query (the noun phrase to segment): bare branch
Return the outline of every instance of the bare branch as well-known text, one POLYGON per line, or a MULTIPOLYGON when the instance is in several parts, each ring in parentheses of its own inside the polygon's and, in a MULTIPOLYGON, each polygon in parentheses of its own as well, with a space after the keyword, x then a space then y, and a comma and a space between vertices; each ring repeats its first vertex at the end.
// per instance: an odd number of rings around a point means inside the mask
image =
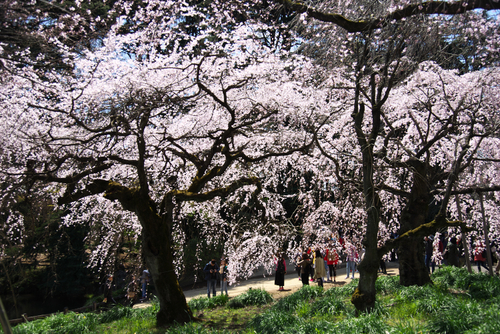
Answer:
POLYGON ((435 220, 431 222, 421 225, 416 228, 406 232, 401 235, 395 239, 390 239, 386 241, 384 245, 378 248, 377 250, 379 257, 380 257, 387 253, 391 250, 399 247, 408 240, 417 237, 423 237, 434 233, 442 228, 455 227, 460 227, 463 232, 470 232, 472 229, 466 225, 466 223, 459 221, 447 221, 444 217, 440 216, 436 216, 435 220))
POLYGON ((307 13, 307 15, 320 21, 332 23, 350 32, 361 32, 375 30, 383 27, 389 22, 396 20, 398 21, 407 18, 418 15, 453 15, 462 14, 475 9, 483 9, 487 10, 500 9, 500 2, 491 0, 475 0, 448 2, 446 1, 429 1, 418 4, 411 4, 384 17, 375 19, 361 20, 356 21, 350 20, 339 14, 322 12, 302 3, 289 0, 275 0, 294 12, 303 13, 307 13))
POLYGON ((259 190, 261 187, 260 180, 256 177, 251 177, 249 178, 242 178, 235 181, 226 187, 222 188, 218 188, 204 193, 196 193, 188 191, 177 190, 173 190, 169 192, 166 196, 166 198, 171 198, 175 197, 178 201, 190 201, 201 202, 208 201, 217 197, 221 197, 226 196, 230 194, 236 190, 246 185, 256 185, 259 190))
POLYGON ((474 187, 461 189, 452 191, 451 193, 452 195, 463 194, 483 193, 488 192, 493 192, 500 191, 500 185, 492 185, 494 186, 484 187, 474 187))

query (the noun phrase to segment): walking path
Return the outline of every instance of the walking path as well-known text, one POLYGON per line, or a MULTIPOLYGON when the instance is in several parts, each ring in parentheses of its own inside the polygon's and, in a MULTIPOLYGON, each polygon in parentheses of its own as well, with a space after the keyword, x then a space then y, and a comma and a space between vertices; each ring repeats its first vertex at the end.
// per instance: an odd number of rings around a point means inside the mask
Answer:
MULTIPOLYGON (((302 283, 298 278, 297 273, 294 271, 285 275, 285 280, 284 291, 279 291, 278 286, 274 285, 274 275, 264 277, 254 278, 239 282, 234 285, 228 287, 228 292, 230 298, 244 293, 250 289, 262 289, 268 291, 275 298, 279 298, 280 295, 286 295, 294 292, 298 290, 302 287, 302 283)), ((337 270, 336 283, 324 283, 324 288, 328 289, 332 287, 339 286, 349 283, 352 279, 346 279, 346 275, 345 266, 343 266, 337 270)), ((184 292, 187 302, 194 298, 207 297, 207 287, 202 288, 185 290, 184 292)), ((387 275, 390 276, 399 275, 398 262, 387 262, 387 275)), ((133 307, 136 308, 149 307, 149 302, 135 304, 133 307)), ((217 295, 220 295, 220 286, 218 283, 217 288, 217 295)), ((359 279, 359 273, 355 273, 354 277, 359 279)), ((318 285, 314 282, 309 282, 310 285, 318 285)), ((385 274, 379 273, 379 276, 385 276, 385 274)), ((348 276, 352 278, 352 273, 348 276)))

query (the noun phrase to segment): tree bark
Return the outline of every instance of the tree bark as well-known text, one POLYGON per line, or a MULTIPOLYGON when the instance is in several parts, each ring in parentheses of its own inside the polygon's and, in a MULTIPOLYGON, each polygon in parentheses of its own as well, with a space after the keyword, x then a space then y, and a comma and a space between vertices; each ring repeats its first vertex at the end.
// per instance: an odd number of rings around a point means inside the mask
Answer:
POLYGON ((160 304, 160 309, 157 315, 157 326, 163 326, 174 323, 186 323, 193 320, 193 315, 188 305, 184 294, 179 284, 175 271, 171 246, 171 241, 170 228, 172 225, 172 210, 168 210, 164 219, 152 211, 149 205, 146 209, 146 214, 138 212, 139 217, 146 217, 147 221, 142 222, 143 229, 142 233, 143 247, 143 254, 154 283, 155 288, 160 304))
MULTIPOLYGON (((430 192, 426 182, 427 168, 425 163, 415 159, 409 162, 413 168, 413 183, 410 194, 410 197, 406 206, 402 213, 400 224, 400 235, 408 231, 415 229, 425 223, 428 214, 430 198, 430 192)), ((425 252, 423 240, 421 235, 412 235, 398 249, 400 284, 404 286, 416 285, 421 286, 430 282, 430 277, 427 269, 425 265, 424 256, 425 252)))
POLYGON ((157 315, 157 326, 163 326, 177 322, 181 324, 189 322, 193 320, 193 315, 188 305, 184 294, 179 284, 175 271, 171 246, 171 228, 173 220, 172 215, 174 205, 171 201, 165 205, 165 211, 163 217, 158 214, 152 200, 146 195, 137 190, 132 190, 117 184, 112 184, 106 192, 105 197, 112 200, 119 200, 123 207, 127 210, 135 212, 142 226, 142 230, 143 254, 145 258, 148 269, 152 277, 153 281, 160 304, 160 309, 157 315))
POLYGON ((158 228, 151 231, 147 230, 143 230, 142 238, 143 242, 143 253, 149 270, 152 276, 155 288, 160 304, 160 309, 157 315, 157 326, 162 326, 176 322, 179 323, 186 323, 193 320, 193 315, 187 304, 185 296, 180 286, 174 269, 170 241, 170 235, 164 231, 167 227, 159 225, 158 228))
MULTIPOLYGON (((377 251, 377 239, 378 231, 368 231, 368 229, 363 243, 366 251, 363 259, 358 268, 360 275, 358 286, 351 298, 351 301, 355 306, 357 310, 363 312, 370 311, 375 306, 376 294, 375 284, 378 274, 378 270, 380 262, 380 257, 377 251)), ((373 216, 371 224, 375 224, 376 217, 373 216)))
POLYGON ((358 286, 350 301, 355 305, 357 311, 365 312, 370 311, 375 306, 376 294, 375 284, 378 274, 378 270, 380 262, 380 257, 377 250, 378 240, 378 230, 380 206, 380 202, 377 194, 373 186, 373 164, 372 145, 367 145, 370 147, 363 147, 363 163, 364 193, 366 202, 365 204, 367 211, 367 226, 365 236, 363 240, 363 244, 365 248, 365 254, 363 259, 358 268, 360 275, 358 286))
POLYGON ((358 286, 351 298, 351 301, 358 311, 364 312, 369 311, 375 306, 376 294, 375 284, 380 261, 377 249, 380 202, 374 186, 373 174, 374 170, 373 159, 373 145, 376 139, 377 133, 380 123, 380 109, 376 108, 372 108, 373 128, 377 130, 372 132, 367 139, 362 130, 361 126, 364 113, 364 105, 360 104, 359 112, 355 112, 354 117, 356 130, 363 157, 363 191, 365 199, 365 206, 367 213, 367 224, 365 236, 363 240, 363 244, 365 248, 365 254, 363 259, 358 268, 360 275, 358 286))

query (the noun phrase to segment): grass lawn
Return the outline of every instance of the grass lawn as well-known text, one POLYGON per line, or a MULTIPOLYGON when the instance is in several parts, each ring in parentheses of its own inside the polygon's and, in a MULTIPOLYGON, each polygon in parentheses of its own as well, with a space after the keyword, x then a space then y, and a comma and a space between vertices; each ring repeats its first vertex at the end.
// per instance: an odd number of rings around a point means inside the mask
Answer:
POLYGON ((342 287, 337 287, 324 290, 316 286, 307 286, 294 293, 279 299, 274 299, 266 291, 257 289, 249 290, 244 294, 230 299, 225 296, 219 296, 209 299, 205 297, 191 300, 189 304, 197 318, 195 322, 182 326, 175 326, 168 328, 155 328, 155 314, 158 309, 158 304, 154 302, 152 307, 141 309, 133 309, 126 307, 116 307, 108 311, 96 314, 92 313, 59 315, 25 324, 19 325, 13 328, 14 333, 154 333, 198 333, 267 333, 271 334, 286 333, 472 333, 500 333, 500 279, 482 274, 470 274, 464 269, 445 267, 432 275, 433 285, 404 287, 398 285, 399 277, 380 277, 377 281, 377 301, 375 309, 369 314, 356 315, 355 309, 350 302, 350 297, 357 284, 357 279, 342 287))

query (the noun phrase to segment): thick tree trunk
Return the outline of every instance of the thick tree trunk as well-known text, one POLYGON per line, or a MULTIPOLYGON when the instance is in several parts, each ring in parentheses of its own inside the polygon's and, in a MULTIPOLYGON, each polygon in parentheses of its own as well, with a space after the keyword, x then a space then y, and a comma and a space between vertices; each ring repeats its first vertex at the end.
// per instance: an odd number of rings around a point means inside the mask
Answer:
POLYGON ((158 299, 160 303, 160 309, 157 315, 157 326, 161 327, 169 324, 178 323, 185 323, 193 320, 192 312, 188 306, 185 296, 179 284, 174 268, 171 246, 171 240, 170 229, 172 225, 172 214, 173 204, 169 203, 163 219, 157 212, 148 196, 132 190, 117 186, 118 191, 113 192, 109 191, 106 196, 111 199, 118 199, 122 203, 123 207, 136 213, 142 226, 143 255, 144 255, 148 269, 152 277, 158 299))
POLYGON ((185 296, 179 284, 173 265, 173 259, 169 240, 171 236, 165 231, 167 226, 159 226, 153 231, 143 230, 142 238, 143 240, 143 253, 149 270, 152 276, 156 293, 160 303, 160 309, 157 315, 157 326, 162 326, 176 322, 179 323, 185 323, 193 320, 192 313, 187 304, 185 296))
MULTIPOLYGON (((380 209, 379 199, 372 186, 365 187, 365 198, 367 202, 367 227, 365 236, 363 240, 363 245, 365 248, 365 254, 363 259, 358 268, 360 275, 358 286, 351 299, 357 310, 363 312, 370 311, 375 306, 376 294, 375 283, 377 278, 380 261, 380 257, 377 250, 379 214, 379 207, 380 209)), ((373 166, 370 164, 366 169, 367 176, 371 174, 373 166)))
POLYGON ((404 242, 404 246, 400 247, 398 251, 399 263, 400 285, 407 286, 416 285, 421 286, 430 282, 430 278, 427 267, 425 266, 424 257, 424 246, 421 236, 417 237, 413 237, 404 242))
MULTIPOLYGON (((426 164, 415 160, 411 162, 414 169, 413 182, 409 200, 402 214, 401 218, 400 235, 406 232, 414 229, 425 223, 428 214, 430 195, 426 180, 426 164)), ((413 236, 406 240, 398 249, 400 284, 404 286, 416 285, 421 286, 430 282, 430 276, 426 267, 424 258, 425 252, 423 240, 423 236, 413 236)))
POLYGON ((185 323, 193 320, 193 316, 191 311, 187 304, 185 296, 180 286, 174 269, 170 233, 171 219, 167 218, 167 222, 149 209, 149 214, 138 215, 142 217, 148 216, 148 222, 143 222, 142 241, 143 239, 143 253, 145 257, 146 263, 151 274, 160 304, 160 309, 157 315, 157 326, 162 326, 174 323, 185 323))

